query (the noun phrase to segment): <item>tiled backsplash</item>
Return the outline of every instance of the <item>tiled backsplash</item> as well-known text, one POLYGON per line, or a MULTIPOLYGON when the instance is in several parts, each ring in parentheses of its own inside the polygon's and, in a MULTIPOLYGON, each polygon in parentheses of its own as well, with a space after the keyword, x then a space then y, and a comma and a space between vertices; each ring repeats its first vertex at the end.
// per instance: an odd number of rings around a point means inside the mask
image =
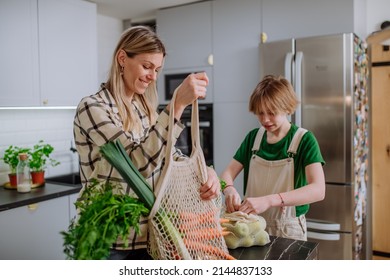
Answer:
MULTIPOLYGON (((9 145, 24 146, 31 147, 40 140, 43 140, 54 147, 52 156, 61 163, 59 166, 46 168, 46 177, 54 176, 74 172, 78 172, 78 155, 70 150, 73 140, 73 120, 76 109, 38 109, 0 109, 0 157, 3 157, 4 151, 9 145)), ((8 166, 0 159, 0 186, 8 181, 8 166)))

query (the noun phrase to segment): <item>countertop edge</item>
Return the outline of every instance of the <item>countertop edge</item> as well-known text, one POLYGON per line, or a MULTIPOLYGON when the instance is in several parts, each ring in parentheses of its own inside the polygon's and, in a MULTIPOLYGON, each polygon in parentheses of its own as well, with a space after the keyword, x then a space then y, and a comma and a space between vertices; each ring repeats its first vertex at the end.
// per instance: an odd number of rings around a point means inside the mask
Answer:
POLYGON ((73 194, 77 193, 81 190, 81 186, 73 186, 62 184, 50 183, 46 183, 45 186, 34 189, 29 193, 25 194, 17 193, 17 190, 8 190, 4 189, 0 190, 0 208, 0 212, 9 210, 15 208, 32 204, 73 194))

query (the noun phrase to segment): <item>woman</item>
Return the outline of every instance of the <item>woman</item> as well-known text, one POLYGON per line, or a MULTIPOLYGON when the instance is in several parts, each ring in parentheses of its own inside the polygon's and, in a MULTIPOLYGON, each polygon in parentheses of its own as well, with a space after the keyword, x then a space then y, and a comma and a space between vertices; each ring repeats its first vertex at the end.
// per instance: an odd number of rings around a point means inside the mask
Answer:
MULTIPOLYGON (((84 189, 88 186, 89 179, 96 178, 102 180, 108 180, 120 183, 121 188, 115 191, 124 195, 135 195, 120 175, 100 154, 100 147, 109 141, 120 140, 135 165, 153 189, 160 176, 164 161, 168 128, 169 105, 158 115, 156 111, 157 103, 156 79, 162 68, 166 53, 164 45, 155 33, 149 28, 142 26, 130 27, 123 33, 118 43, 114 53, 108 80, 96 94, 82 99, 78 106, 74 122, 74 134, 76 146, 80 157, 80 172, 84 189)), ((179 121, 184 109, 197 99, 205 97, 208 78, 205 73, 190 74, 178 88, 174 108, 175 125, 174 130, 177 139, 183 129, 183 124, 179 121)), ((140 222, 141 235, 131 232, 127 248, 122 240, 118 240, 113 246, 110 259, 151 259, 146 251, 147 245, 147 219, 143 218, 140 222)), ((214 199, 218 194, 220 186, 218 177, 212 169, 208 167, 208 180, 200 189, 200 196, 204 199, 214 199)), ((177 149, 173 157, 177 160, 185 156, 177 149)))
POLYGON ((316 138, 312 133, 289 122, 288 116, 294 112, 298 103, 292 86, 285 78, 268 75, 257 86, 250 97, 249 110, 257 116, 262 128, 257 128, 249 132, 226 169, 222 173, 221 178, 227 182, 224 192, 227 212, 242 211, 242 212, 262 215, 267 221, 267 231, 271 235, 303 240, 307 240, 305 215, 309 209, 309 204, 324 199, 325 193, 325 181, 322 167, 324 163, 316 138), (245 199, 241 203, 241 198, 233 185, 233 181, 242 170, 244 170, 244 189, 245 199))

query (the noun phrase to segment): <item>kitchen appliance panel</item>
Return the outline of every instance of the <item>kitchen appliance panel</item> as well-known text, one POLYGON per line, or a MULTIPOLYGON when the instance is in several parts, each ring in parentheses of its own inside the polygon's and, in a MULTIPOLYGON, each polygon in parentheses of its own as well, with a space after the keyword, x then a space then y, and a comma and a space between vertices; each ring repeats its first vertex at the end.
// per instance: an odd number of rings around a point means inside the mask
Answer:
POLYGON ((308 222, 308 228, 311 228, 315 230, 325 230, 349 232, 352 232, 352 220, 353 216, 352 209, 352 187, 349 185, 342 185, 326 184, 326 196, 324 200, 310 204, 309 212, 305 215, 308 222))
POLYGON ((205 72, 209 79, 209 84, 207 87, 207 91, 206 98, 197 100, 199 104, 208 104, 213 102, 213 74, 211 66, 206 66, 202 67, 197 67, 174 69, 164 69, 159 75, 157 81, 157 88, 158 92, 159 104, 168 104, 170 101, 174 91, 181 83, 185 78, 187 76, 192 73, 205 72))
POLYGON ((262 76, 269 75, 282 75, 292 83, 292 75, 294 40, 289 38, 288 40, 284 40, 272 42, 265 44, 260 45, 261 59, 261 68, 262 76))
MULTIPOLYGON (((213 122, 213 104, 205 104, 201 103, 203 104, 198 104, 199 116, 199 133, 200 143, 205 159, 207 165, 209 166, 214 165, 214 152, 213 145, 214 141, 213 122)), ((185 127, 176 142, 175 147, 181 150, 182 153, 190 157, 192 151, 191 122, 192 106, 189 106, 184 109, 181 120, 185 127)), ((161 112, 166 106, 165 104, 160 104, 157 111, 161 112)))
POLYGON ((352 260, 352 249, 351 251, 352 243, 352 233, 327 232, 308 232, 308 241, 314 242, 318 242, 318 260, 352 260))
POLYGON ((325 176, 327 182, 347 184, 351 182, 350 162, 351 152, 351 133, 349 129, 351 120, 346 113, 350 112, 351 100, 351 93, 347 84, 348 78, 346 77, 351 70, 345 58, 352 55, 346 47, 344 43, 345 38, 343 34, 308 38, 296 39, 296 51, 297 55, 301 54, 302 58, 301 62, 296 62, 296 73, 297 80, 295 84, 298 86, 297 93, 300 97, 301 103, 301 126, 313 132, 317 139, 326 163, 324 167, 325 176))

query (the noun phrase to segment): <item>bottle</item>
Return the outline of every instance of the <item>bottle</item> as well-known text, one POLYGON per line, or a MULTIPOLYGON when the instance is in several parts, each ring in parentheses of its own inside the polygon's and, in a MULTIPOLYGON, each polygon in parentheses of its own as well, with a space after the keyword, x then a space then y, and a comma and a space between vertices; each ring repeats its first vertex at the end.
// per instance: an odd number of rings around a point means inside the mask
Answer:
POLYGON ((31 190, 31 185, 30 172, 28 162, 28 156, 26 153, 22 153, 20 154, 19 155, 19 161, 17 167, 16 174, 17 172, 17 191, 23 193, 30 192, 31 190))

